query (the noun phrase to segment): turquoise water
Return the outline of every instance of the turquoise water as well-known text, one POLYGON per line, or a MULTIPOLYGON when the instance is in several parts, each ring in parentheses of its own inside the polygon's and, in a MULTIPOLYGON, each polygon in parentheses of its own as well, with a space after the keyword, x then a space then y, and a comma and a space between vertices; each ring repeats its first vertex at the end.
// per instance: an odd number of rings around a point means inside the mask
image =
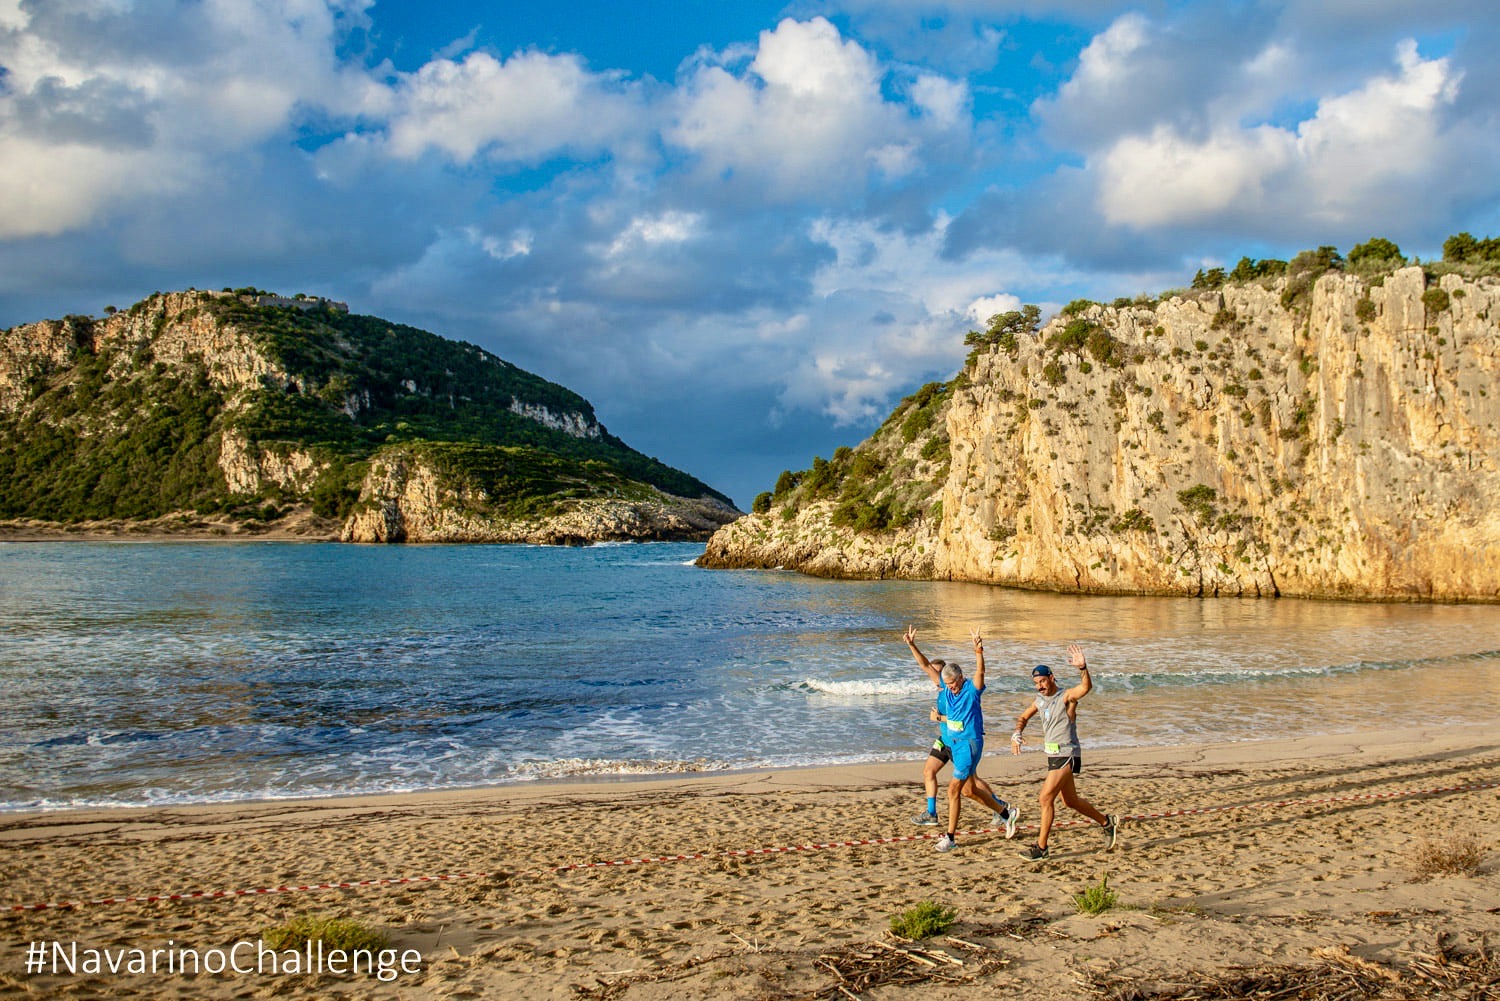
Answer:
POLYGON ((66 542, 0 544, 0 809, 193 802, 457 787, 587 774, 624 774, 914 759, 930 739, 931 686, 918 672, 899 636, 912 623, 926 652, 972 666, 971 627, 987 635, 990 727, 1004 734, 1027 699, 1031 664, 1066 664, 1065 643, 1085 645, 1098 686, 1080 721, 1086 748, 1263 739, 1444 720, 1483 722, 1500 719, 1500 607, 1062 596, 952 583, 824 581, 786 573, 706 571, 692 566, 700 544, 615 545, 586 548, 66 542))

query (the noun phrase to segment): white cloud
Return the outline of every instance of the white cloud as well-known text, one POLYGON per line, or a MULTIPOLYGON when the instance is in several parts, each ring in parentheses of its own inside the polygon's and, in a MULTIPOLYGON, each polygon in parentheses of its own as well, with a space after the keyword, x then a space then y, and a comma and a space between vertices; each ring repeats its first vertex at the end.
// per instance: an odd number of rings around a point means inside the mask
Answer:
POLYGON ((576 54, 554 56, 534 51, 519 52, 503 62, 484 52, 471 53, 460 62, 440 58, 403 77, 395 87, 387 135, 390 152, 402 158, 417 157, 429 149, 440 150, 458 162, 467 162, 482 152, 496 160, 532 163, 563 154, 591 156, 608 150, 613 142, 639 127, 637 101, 612 76, 591 74, 576 54))
POLYGON ((184 190, 201 173, 199 165, 178 157, 166 157, 147 152, 105 150, 79 145, 52 145, 14 136, 0 136, 0 163, 7 165, 0 173, 0 240, 56 235, 89 222, 117 201, 169 194, 184 190))
POLYGON ((931 74, 920 74, 911 86, 911 96, 915 105, 931 117, 941 128, 953 128, 963 124, 968 114, 971 97, 967 82, 949 79, 931 74))
POLYGON ((702 216, 695 213, 669 211, 657 215, 637 217, 613 241, 606 252, 606 256, 615 257, 641 247, 666 244, 676 244, 688 241, 699 231, 702 216))
POLYGON ((22 8, 21 0, 0 0, 0 29, 23 30, 29 23, 30 17, 22 8))
POLYGON ((981 326, 987 326, 991 318, 997 315, 1019 310, 1023 304, 1020 298, 1009 293, 976 298, 964 311, 966 316, 981 326))
POLYGON ((841 425, 872 421, 887 413, 894 399, 917 381, 951 377, 964 355, 963 338, 973 319, 985 322, 992 313, 1020 307, 1018 296, 995 292, 996 287, 1028 280, 1031 266, 1010 252, 981 252, 959 262, 940 258, 948 219, 942 218, 928 231, 910 235, 884 230, 865 220, 824 218, 813 223, 813 236, 833 249, 836 258, 819 269, 814 279, 807 350, 783 376, 782 402, 789 408, 820 410, 841 425), (995 307, 979 318, 974 310, 995 307))
POLYGON ((476 228, 470 227, 464 231, 470 240, 478 244, 490 258, 501 261, 531 255, 535 235, 528 230, 519 230, 504 237, 498 237, 482 233, 476 228))
POLYGON ((341 31, 363 22, 364 0, 215 0, 165 12, 155 3, 129 4, 84 0, 70 6, 0 7, 0 22, 16 30, 0 31, 0 64, 6 72, 0 93, 0 146, 7 169, 0 171, 0 238, 53 235, 87 225, 105 214, 162 198, 190 194, 244 153, 290 127, 295 117, 311 109, 338 114, 356 114, 378 102, 379 89, 361 68, 339 65, 334 49, 341 31), (152 40, 150 49, 127 44, 145 34, 152 40))
MULTIPOLYGON (((748 180, 774 199, 790 199, 859 194, 872 168, 889 177, 905 176, 919 167, 912 152, 924 133, 902 105, 886 100, 881 91, 882 70, 872 55, 821 17, 807 22, 784 19, 775 30, 761 33, 755 56, 741 77, 722 64, 701 63, 692 71, 678 96, 675 117, 663 134, 669 143, 695 157, 699 179, 718 185, 733 185, 748 180)), ((961 124, 962 84, 945 85, 931 76, 916 89, 934 122, 947 129, 961 124)))
POLYGON ((1295 139, 1283 130, 1266 127, 1245 131, 1224 130, 1197 142, 1179 135, 1176 130, 1163 124, 1146 136, 1127 136, 1104 153, 1098 164, 1100 186, 1099 207, 1105 219, 1111 223, 1144 227, 1191 223, 1237 208, 1254 209, 1264 206, 1267 178, 1289 166, 1295 155, 1295 139))
POLYGON ((1171 125, 1158 125, 1147 134, 1126 136, 1109 147, 1090 166, 1098 173, 1100 211, 1108 222, 1141 228, 1236 220, 1247 223, 1266 213, 1336 223, 1389 217, 1382 200, 1399 192, 1410 198, 1462 153, 1444 132, 1442 110, 1456 99, 1461 78, 1446 58, 1423 60, 1409 39, 1397 46, 1398 73, 1376 76, 1355 90, 1321 100, 1314 115, 1292 129, 1265 125, 1245 128, 1234 122, 1220 122, 1204 137, 1196 138, 1171 125))

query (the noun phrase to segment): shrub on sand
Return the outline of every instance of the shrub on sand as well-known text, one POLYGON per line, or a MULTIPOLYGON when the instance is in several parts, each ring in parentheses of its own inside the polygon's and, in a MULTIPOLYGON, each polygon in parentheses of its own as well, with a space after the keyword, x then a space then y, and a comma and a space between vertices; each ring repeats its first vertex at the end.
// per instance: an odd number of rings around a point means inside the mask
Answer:
POLYGON ((892 916, 890 920, 890 931, 903 939, 918 940, 927 938, 945 931, 952 925, 956 917, 956 910, 933 901, 924 901, 902 913, 892 916))
POLYGON ((1097 885, 1089 887, 1080 893, 1072 895, 1077 910, 1081 913, 1097 915, 1116 906, 1118 902, 1117 896, 1108 886, 1108 874, 1104 873, 1097 885))
POLYGON ((1412 864, 1418 875, 1424 877, 1443 875, 1474 875, 1486 854, 1484 847, 1473 833, 1459 833, 1442 840, 1425 838, 1418 841, 1412 851, 1412 864))
POLYGON ((388 935, 349 919, 303 915, 295 918, 286 924, 269 930, 263 936, 264 943, 273 950, 301 949, 309 942, 322 941, 327 949, 351 952, 357 950, 379 951, 388 945, 388 935))

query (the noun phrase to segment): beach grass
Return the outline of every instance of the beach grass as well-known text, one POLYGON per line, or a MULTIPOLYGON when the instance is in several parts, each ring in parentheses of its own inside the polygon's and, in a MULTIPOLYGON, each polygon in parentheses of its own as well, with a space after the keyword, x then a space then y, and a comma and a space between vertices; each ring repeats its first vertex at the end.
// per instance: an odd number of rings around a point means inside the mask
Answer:
POLYGON ((289 922, 265 932, 263 940, 271 949, 300 949, 310 942, 322 942, 329 950, 357 951, 377 951, 389 945, 388 935, 352 919, 324 916, 300 915, 289 922))

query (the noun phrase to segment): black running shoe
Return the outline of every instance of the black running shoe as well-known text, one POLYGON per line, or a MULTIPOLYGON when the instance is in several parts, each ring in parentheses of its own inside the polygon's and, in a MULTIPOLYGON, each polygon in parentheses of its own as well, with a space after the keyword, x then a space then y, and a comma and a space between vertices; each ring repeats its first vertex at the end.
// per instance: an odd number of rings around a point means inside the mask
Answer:
POLYGON ((1045 847, 1035 844, 1020 853, 1022 858, 1030 860, 1040 860, 1049 857, 1049 850, 1045 847))

